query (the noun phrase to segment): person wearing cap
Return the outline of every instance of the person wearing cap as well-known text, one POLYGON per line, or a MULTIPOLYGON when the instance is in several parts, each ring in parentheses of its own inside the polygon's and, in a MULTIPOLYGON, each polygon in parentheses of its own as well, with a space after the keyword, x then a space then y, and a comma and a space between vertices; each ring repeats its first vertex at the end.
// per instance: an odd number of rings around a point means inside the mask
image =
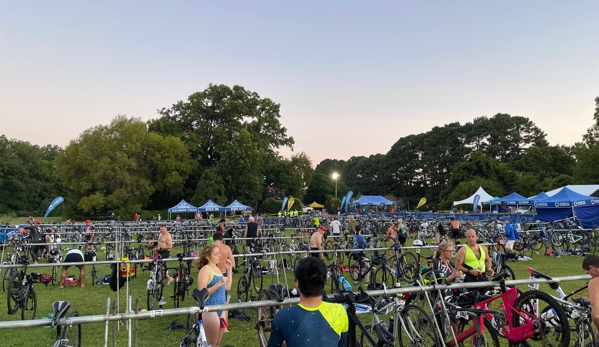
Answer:
MULTIPOLYGON (((325 226, 320 226, 317 230, 317 231, 313 233, 310 239, 309 249, 312 250, 317 250, 319 251, 323 249, 322 245, 323 243, 323 235, 325 234, 326 230, 325 226)), ((311 257, 317 257, 321 259, 324 259, 324 253, 320 252, 310 252, 311 257)))
POLYGON ((89 219, 85 221, 86 227, 85 231, 86 235, 86 239, 89 244, 87 248, 88 249, 94 249, 94 245, 93 244, 95 233, 95 229, 91 221, 89 219))

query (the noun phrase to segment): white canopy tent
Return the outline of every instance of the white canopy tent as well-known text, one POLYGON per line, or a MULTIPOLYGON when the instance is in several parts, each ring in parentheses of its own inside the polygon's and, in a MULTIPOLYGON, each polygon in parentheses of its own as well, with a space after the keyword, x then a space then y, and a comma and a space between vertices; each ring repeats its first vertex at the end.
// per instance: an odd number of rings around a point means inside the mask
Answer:
POLYGON ((454 201, 453 204, 455 206, 465 204, 472 204, 474 203, 474 199, 477 194, 480 198, 478 204, 481 207, 483 203, 487 203, 494 198, 494 197, 489 194, 481 187, 479 187, 477 191, 471 196, 463 200, 458 201, 454 201))

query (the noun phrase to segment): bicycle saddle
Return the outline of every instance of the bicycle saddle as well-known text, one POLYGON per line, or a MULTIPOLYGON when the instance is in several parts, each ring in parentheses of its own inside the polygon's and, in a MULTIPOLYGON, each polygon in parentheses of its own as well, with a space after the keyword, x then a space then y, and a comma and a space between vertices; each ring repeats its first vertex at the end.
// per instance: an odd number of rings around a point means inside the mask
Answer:
POLYGON ((53 314, 53 316, 51 322, 51 328, 55 328, 57 325, 59 320, 65 316, 71 304, 69 301, 57 301, 52 304, 53 314))
POLYGON ((208 296, 208 289, 206 288, 200 290, 196 288, 195 287, 192 293, 193 298, 196 299, 197 302, 199 307, 202 309, 204 308, 204 302, 205 300, 208 296))
POLYGON ((182 260, 183 257, 184 259, 185 255, 184 253, 179 253, 175 256, 178 258, 180 259, 178 260, 182 260))
POLYGON ((279 302, 283 301, 287 295, 287 291, 284 285, 282 284, 271 284, 267 289, 267 291, 271 297, 279 302))
POLYGON ((552 278, 536 270, 531 267, 527 267, 528 270, 531 276, 532 277, 541 278, 549 280, 552 280, 552 278))
POLYGON ((584 297, 580 297, 582 298, 572 298, 573 302, 586 308, 591 308, 591 305, 589 300, 584 297))

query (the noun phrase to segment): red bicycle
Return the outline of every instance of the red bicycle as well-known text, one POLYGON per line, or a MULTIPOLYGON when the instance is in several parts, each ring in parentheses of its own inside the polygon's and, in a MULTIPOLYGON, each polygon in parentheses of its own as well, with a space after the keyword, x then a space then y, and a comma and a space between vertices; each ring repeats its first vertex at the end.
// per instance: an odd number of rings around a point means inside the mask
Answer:
POLYGON ((470 293, 459 296, 456 303, 446 302, 445 307, 449 310, 437 312, 441 329, 451 340, 445 343, 451 346, 461 345, 484 346, 499 346, 498 335, 508 340, 510 346, 535 346, 564 347, 568 346, 570 339, 570 329, 567 316, 562 306, 549 295, 540 291, 532 290, 519 294, 516 288, 506 288, 505 281, 507 274, 502 273, 492 279, 500 282, 501 293, 491 296, 475 296, 470 293), (458 322, 457 326, 448 322, 446 318, 458 322))

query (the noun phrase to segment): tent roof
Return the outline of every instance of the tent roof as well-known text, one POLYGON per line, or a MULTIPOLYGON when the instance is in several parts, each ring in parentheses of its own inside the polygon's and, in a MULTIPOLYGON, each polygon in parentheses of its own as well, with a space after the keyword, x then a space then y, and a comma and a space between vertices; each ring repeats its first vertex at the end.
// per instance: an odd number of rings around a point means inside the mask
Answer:
POLYGON ((210 212, 217 211, 215 212, 225 211, 225 207, 219 205, 215 203, 211 200, 208 200, 205 204, 199 207, 198 206, 198 211, 203 212, 210 212))
POLYGON ((563 187, 560 191, 553 195, 545 199, 536 201, 532 204, 538 209, 551 208, 569 208, 577 206, 582 206, 594 204, 599 204, 599 199, 593 197, 580 194, 575 192, 567 187, 563 187))
POLYGON ((478 194, 480 198, 479 200, 479 204, 477 205, 482 205, 483 202, 487 203, 488 202, 492 200, 493 200, 493 196, 490 195, 480 186, 476 192, 474 194, 467 198, 463 200, 458 201, 454 201, 453 204, 454 206, 464 204, 473 204, 475 196, 478 194))
POLYGON ((490 203, 493 205, 499 205, 503 202, 505 202, 509 205, 530 205, 530 203, 528 199, 515 192, 512 193, 499 199, 495 199, 490 203))
POLYGON ((371 196, 363 195, 357 200, 350 203, 350 204, 355 205, 361 205, 382 206, 387 206, 396 205, 397 203, 398 202, 391 201, 381 196, 371 196))
POLYGON ((318 203, 315 201, 307 206, 320 209, 324 208, 324 205, 322 205, 318 203))
POLYGON ((192 212, 196 212, 197 208, 184 200, 181 200, 177 205, 173 207, 168 209, 168 213, 173 213, 192 212))
POLYGON ((543 190, 542 192, 528 199, 531 204, 537 201, 545 199, 549 197, 543 190))
MULTIPOLYGON (((594 195, 599 189, 599 185, 567 185, 565 187, 576 193, 589 196, 594 195)), ((558 193, 563 187, 562 188, 558 188, 547 192, 546 194, 549 196, 552 196, 558 193)))
POLYGON ((239 202, 236 200, 234 200, 231 204, 225 207, 225 211, 251 211, 252 209, 250 206, 244 205, 239 202))

